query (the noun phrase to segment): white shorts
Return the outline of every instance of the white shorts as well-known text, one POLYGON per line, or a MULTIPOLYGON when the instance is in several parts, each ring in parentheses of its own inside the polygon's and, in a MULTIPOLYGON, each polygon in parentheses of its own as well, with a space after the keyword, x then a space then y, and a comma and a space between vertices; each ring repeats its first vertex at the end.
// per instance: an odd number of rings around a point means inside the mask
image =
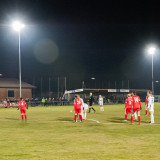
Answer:
POLYGON ((100 102, 99 105, 103 105, 103 102, 100 102))
POLYGON ((150 111, 154 111, 154 105, 150 105, 148 106, 149 110, 150 111))
POLYGON ((83 108, 84 106, 84 110, 87 110, 88 109, 88 105, 84 103, 83 108))

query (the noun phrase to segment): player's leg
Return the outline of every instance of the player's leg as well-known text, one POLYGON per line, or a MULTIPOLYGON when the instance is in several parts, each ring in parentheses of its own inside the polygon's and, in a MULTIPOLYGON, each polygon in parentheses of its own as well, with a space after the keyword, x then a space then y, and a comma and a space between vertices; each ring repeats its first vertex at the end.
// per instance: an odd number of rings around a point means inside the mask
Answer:
POLYGON ((27 120, 27 116, 26 113, 24 114, 25 120, 27 120))
POLYGON ((89 106, 89 112, 87 113, 90 113, 92 106, 89 106))
POLYGON ((134 112, 132 112, 131 115, 131 126, 133 123, 133 118, 134 112))
POLYGON ((146 104, 146 108, 145 112, 146 116, 148 112, 148 108, 146 104))
POLYGON ((77 122, 77 120, 78 112, 77 114, 75 110, 74 122, 77 122))
POLYGON ((103 111, 102 105, 100 105, 100 111, 103 111))
POLYGON ((23 112, 25 119, 26 120, 27 120, 26 109, 24 109, 23 112))
POLYGON ((96 111, 93 107, 92 105, 92 109, 95 113, 96 111))
POLYGON ((82 122, 83 121, 81 112, 80 111, 79 116, 80 122, 82 122))
POLYGON ((21 119, 24 120, 24 116, 22 112, 21 115, 21 119))
POLYGON ((153 122, 153 113, 154 112, 150 111, 151 121, 152 124, 153 122))
POLYGON ((82 120, 84 116, 83 112, 84 112, 83 107, 82 106, 81 110, 82 120))
POLYGON ((125 112, 125 120, 123 121, 127 121, 128 109, 126 107, 125 112))
POLYGON ((87 109, 85 109, 84 112, 84 117, 86 120, 87 114, 87 109))
POLYGON ((138 110, 138 115, 139 124, 140 126, 141 122, 140 110, 138 110))
POLYGON ((102 111, 104 111, 104 106, 102 104, 102 111))
POLYGON ((21 116, 22 122, 24 119, 24 118, 22 109, 20 109, 21 116))
POLYGON ((152 105, 149 109, 149 111, 151 119, 151 123, 154 123, 154 112, 153 107, 152 105))
POLYGON ((134 112, 135 120, 137 120, 137 114, 138 113, 134 112))

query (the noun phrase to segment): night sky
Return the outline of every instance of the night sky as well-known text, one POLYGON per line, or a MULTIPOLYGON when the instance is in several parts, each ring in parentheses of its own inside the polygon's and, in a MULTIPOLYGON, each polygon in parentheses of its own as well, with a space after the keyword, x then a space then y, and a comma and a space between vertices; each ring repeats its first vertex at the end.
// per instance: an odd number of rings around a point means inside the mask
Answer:
MULTIPOLYGON (((35 79, 35 84, 37 87, 41 76, 46 82, 48 77, 52 78, 52 84, 60 76, 63 84, 63 77, 67 76, 67 89, 80 88, 83 80, 85 83, 86 87, 94 87, 91 85, 97 85, 96 88, 102 87, 107 88, 109 82, 130 80, 130 88, 142 88, 151 89, 151 55, 145 52, 148 45, 153 44, 157 45, 157 51, 154 57, 154 76, 155 80, 160 80, 160 53, 158 49, 160 45, 160 14, 158 0, 153 3, 145 1, 142 3, 133 1, 128 3, 121 1, 111 0, 104 3, 100 1, 74 1, 32 0, 33 1, 25 0, 6 0, 0 2, 0 72, 5 77, 11 77, 18 78, 18 34, 9 26, 14 20, 19 19, 24 22, 26 26, 21 33, 22 74, 22 80, 32 83, 35 79), (91 82, 90 77, 96 77, 96 82, 91 82)), ((47 81, 43 86, 47 89, 47 81)), ((57 87, 51 87, 54 92, 57 87)))

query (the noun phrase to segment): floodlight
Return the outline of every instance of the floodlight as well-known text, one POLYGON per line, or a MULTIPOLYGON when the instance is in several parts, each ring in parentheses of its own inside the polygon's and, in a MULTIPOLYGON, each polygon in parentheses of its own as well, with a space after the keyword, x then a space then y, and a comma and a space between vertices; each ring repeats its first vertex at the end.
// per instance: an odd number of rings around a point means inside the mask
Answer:
POLYGON ((154 54, 156 50, 156 47, 152 46, 153 47, 149 47, 147 51, 148 51, 149 54, 154 54))
POLYGON ((15 21, 12 25, 13 29, 18 32, 20 32, 22 28, 26 27, 25 26, 24 24, 18 21, 15 21))

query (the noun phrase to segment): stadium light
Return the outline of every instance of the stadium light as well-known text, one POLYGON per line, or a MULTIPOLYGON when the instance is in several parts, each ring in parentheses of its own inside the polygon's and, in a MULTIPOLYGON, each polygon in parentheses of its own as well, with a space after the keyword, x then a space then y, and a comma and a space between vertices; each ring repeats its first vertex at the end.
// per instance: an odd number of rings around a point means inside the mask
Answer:
POLYGON ((20 89, 20 99, 22 97, 21 86, 21 54, 20 50, 21 52, 20 47, 20 43, 21 45, 20 40, 20 36, 21 30, 26 26, 24 24, 18 21, 14 21, 16 22, 13 22, 12 27, 17 33, 18 31, 19 39, 19 83, 20 87, 19 85, 20 89))
POLYGON ((154 95, 154 82, 153 69, 153 55, 154 55, 156 51, 156 47, 154 46, 150 46, 147 50, 148 53, 152 55, 152 91, 154 95))
POLYGON ((90 79, 95 80, 95 78, 93 77, 90 79))
POLYGON ((154 53, 155 55, 156 47, 153 46, 148 48, 148 53, 153 55, 154 53))
POLYGON ((21 30, 22 29, 26 26, 22 23, 18 21, 15 21, 12 25, 12 26, 15 31, 20 32, 21 30))

